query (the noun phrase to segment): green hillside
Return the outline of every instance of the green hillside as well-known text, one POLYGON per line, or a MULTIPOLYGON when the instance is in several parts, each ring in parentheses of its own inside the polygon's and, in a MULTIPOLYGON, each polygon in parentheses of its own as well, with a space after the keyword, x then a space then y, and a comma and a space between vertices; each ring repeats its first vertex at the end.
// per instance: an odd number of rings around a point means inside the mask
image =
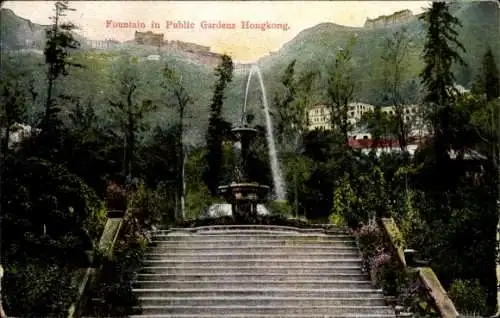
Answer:
MULTIPOLYGON (((300 72, 304 70, 324 70, 326 65, 332 63, 339 48, 345 46, 351 36, 357 36, 357 43, 353 50, 353 59, 355 63, 356 98, 366 102, 376 104, 380 103, 381 56, 384 46, 385 39, 394 32, 406 28, 411 39, 412 45, 410 49, 408 61, 408 69, 405 75, 405 79, 417 78, 423 66, 420 56, 422 51, 425 38, 425 27, 416 17, 409 21, 389 28, 372 29, 356 28, 340 26, 332 23, 323 23, 301 32, 275 55, 263 58, 259 61, 265 67, 265 78, 271 83, 293 59, 297 59, 296 69, 300 72)), ((466 48, 466 53, 462 55, 470 67, 466 68, 460 67, 455 69, 458 84, 468 87, 479 69, 482 57, 489 44, 499 59, 500 46, 499 25, 499 9, 497 4, 493 2, 471 2, 469 3, 457 3, 453 8, 454 15, 460 19, 463 25, 459 33, 459 39, 466 48)), ((317 100, 322 98, 321 92, 316 92, 317 100)))
MULTIPOLYGON (((274 55, 262 58, 259 62, 262 70, 268 98, 271 105, 274 95, 281 90, 279 79, 286 67, 293 59, 297 59, 296 71, 299 75, 312 70, 324 72, 333 61, 337 51, 347 43, 349 38, 356 36, 357 42, 353 50, 355 89, 355 96, 357 100, 373 104, 383 104, 381 57, 386 38, 396 31, 406 28, 411 38, 411 46, 407 62, 407 67, 403 81, 417 79, 423 65, 420 57, 425 39, 425 30, 423 24, 416 18, 390 28, 372 29, 347 27, 329 23, 322 23, 301 32, 291 41, 287 43, 274 55)), ((174 111, 159 85, 161 78, 161 71, 165 61, 178 72, 183 74, 184 82, 194 102, 188 110, 188 139, 194 143, 203 141, 208 119, 210 102, 214 81, 213 70, 204 66, 195 64, 181 53, 167 50, 161 50, 163 61, 143 61, 138 67, 144 86, 140 93, 142 97, 155 100, 161 107, 150 119, 151 125, 168 126, 176 120, 174 111)), ((75 58, 87 67, 82 70, 73 70, 70 76, 58 86, 61 91, 75 95, 84 100, 91 96, 103 120, 103 125, 107 124, 108 97, 112 95, 112 89, 109 84, 115 74, 111 71, 118 58, 125 54, 142 57, 157 53, 158 48, 131 44, 127 44, 118 49, 100 50, 89 50, 85 48, 76 54, 75 58)), ((463 56, 470 67, 466 68, 460 67, 456 68, 457 82, 468 88, 479 70, 482 57, 489 44, 494 52, 500 52, 499 21, 499 8, 494 2, 456 3, 453 8, 454 14, 463 22, 463 27, 460 31, 460 40, 468 51, 463 56)), ((18 17, 10 10, 0 9, 2 36, 2 59, 6 61, 6 51, 15 51, 26 47, 26 38, 42 50, 44 41, 44 26, 36 25, 25 19, 18 17)), ((247 79, 240 75, 236 75, 227 90, 225 108, 225 117, 233 123, 240 118, 241 108, 244 102, 244 91, 247 79)), ((32 114, 42 107, 43 96, 45 91, 43 56, 39 54, 20 64, 36 77, 39 102, 34 104, 32 114)), ((252 81, 248 104, 249 111, 255 114, 259 122, 263 123, 261 95, 257 77, 252 81)), ((312 98, 318 100, 324 99, 324 85, 318 84, 312 98)), ((418 95, 418 88, 407 91, 407 95, 418 95)), ((76 36, 79 41, 84 42, 84 38, 76 36)))

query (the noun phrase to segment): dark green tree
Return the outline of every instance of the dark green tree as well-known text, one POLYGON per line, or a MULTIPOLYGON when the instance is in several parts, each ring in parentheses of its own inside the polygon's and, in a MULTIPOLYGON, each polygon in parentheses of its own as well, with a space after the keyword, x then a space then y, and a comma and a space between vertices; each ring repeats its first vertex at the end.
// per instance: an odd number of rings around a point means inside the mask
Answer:
POLYGON ((356 38, 352 37, 344 49, 342 48, 336 53, 333 67, 328 75, 328 94, 331 108, 330 115, 332 129, 338 131, 341 135, 345 144, 347 144, 348 138, 348 133, 350 129, 350 124, 348 118, 348 112, 349 104, 352 100, 354 95, 354 84, 352 64, 352 51, 353 47, 356 43, 356 38))
POLYGON ((477 77, 472 89, 473 92, 479 94, 485 94, 488 102, 491 101, 500 96, 500 83, 499 70, 497 65, 495 61, 494 55, 490 47, 488 49, 483 58, 481 74, 477 77))
POLYGON ((432 110, 430 115, 434 130, 434 143, 437 161, 449 158, 448 152, 450 141, 450 120, 452 108, 456 93, 455 85, 455 77, 451 70, 453 63, 459 63, 465 66, 465 63, 457 51, 459 49, 465 52, 465 48, 458 40, 458 35, 456 28, 462 26, 461 22, 449 12, 449 4, 444 2, 433 2, 431 7, 427 10, 421 18, 427 26, 427 36, 424 47, 424 53, 423 57, 425 65, 424 69, 420 75, 426 91, 424 102, 432 106, 432 110))
POLYGON ((392 36, 387 38, 385 47, 385 51, 381 58, 384 62, 384 80, 385 92, 388 96, 388 99, 394 107, 395 115, 394 115, 397 126, 397 134, 399 142, 399 145, 402 151, 406 151, 408 140, 408 133, 409 127, 408 123, 405 119, 405 102, 402 90, 403 75, 407 67, 405 63, 409 50, 411 40, 407 33, 406 29, 403 28, 401 31, 396 31, 392 36))
POLYGON ((57 122, 57 114, 59 110, 54 106, 54 89, 56 80, 61 76, 68 76, 68 66, 81 66, 80 64, 72 62, 69 56, 70 50, 80 48, 80 43, 74 38, 72 31, 77 28, 73 23, 61 21, 68 11, 75 11, 75 9, 69 7, 68 1, 57 1, 54 8, 55 14, 51 19, 54 23, 46 30, 46 36, 47 40, 44 51, 45 61, 48 67, 47 76, 48 83, 44 117, 41 123, 41 128, 45 130, 53 128, 57 122))
POLYGON ((145 123, 144 118, 157 108, 151 99, 141 99, 138 95, 139 89, 145 85, 140 76, 137 65, 132 58, 126 56, 116 65, 117 69, 117 73, 114 79, 114 84, 118 90, 118 94, 112 99, 108 101, 111 106, 110 112, 113 118, 119 124, 119 128, 124 137, 125 144, 123 166, 123 175, 128 181, 132 181, 132 167, 137 146, 137 135, 144 127, 145 123))
POLYGON ((207 153, 206 157, 207 163, 207 169, 204 178, 206 184, 212 195, 216 195, 221 173, 222 155, 222 144, 224 140, 224 133, 228 125, 222 116, 222 112, 224 100, 224 92, 228 83, 232 81, 233 69, 233 63, 231 57, 223 54, 221 63, 216 68, 215 73, 217 80, 214 90, 210 108, 210 115, 207 134, 206 137, 207 153))
POLYGON ((164 76, 166 80, 167 89, 170 89, 173 95, 175 101, 174 101, 178 116, 177 128, 177 132, 176 136, 178 153, 176 153, 178 160, 176 161, 178 164, 176 171, 177 194, 178 202, 176 209, 176 218, 184 218, 185 182, 184 173, 185 175, 185 155, 183 137, 184 136, 186 113, 187 108, 193 101, 184 84, 182 75, 177 75, 167 64, 164 69, 164 76))

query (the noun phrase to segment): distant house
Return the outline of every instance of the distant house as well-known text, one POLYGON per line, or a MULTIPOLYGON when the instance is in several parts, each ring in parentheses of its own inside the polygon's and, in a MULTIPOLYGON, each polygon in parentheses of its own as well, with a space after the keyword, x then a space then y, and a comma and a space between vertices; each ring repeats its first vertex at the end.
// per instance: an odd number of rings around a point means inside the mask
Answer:
MULTIPOLYGON (((17 123, 12 125, 10 129, 9 139, 8 144, 9 149, 14 149, 19 143, 28 138, 37 134, 42 130, 38 129, 35 129, 28 125, 17 123)), ((0 133, 1 139, 5 138, 6 130, 5 128, 0 128, 0 133)))
MULTIPOLYGON (((307 112, 308 120, 308 126, 309 130, 322 129, 328 130, 331 129, 331 112, 330 108, 326 102, 315 104, 309 108, 307 112)), ((368 104, 360 102, 350 102, 348 108, 348 120, 350 124, 354 124, 358 122, 364 114, 370 111, 373 111, 374 107, 373 105, 368 104)))
POLYGON ((161 56, 159 55, 151 55, 147 56, 146 60, 155 61, 159 61, 161 58, 161 56))

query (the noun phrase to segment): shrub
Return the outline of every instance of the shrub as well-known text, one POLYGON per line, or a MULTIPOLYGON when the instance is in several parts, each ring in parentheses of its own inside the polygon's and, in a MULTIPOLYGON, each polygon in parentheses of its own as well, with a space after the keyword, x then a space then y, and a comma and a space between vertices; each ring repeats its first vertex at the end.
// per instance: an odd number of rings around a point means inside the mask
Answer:
POLYGON ((146 231, 150 229, 152 225, 162 223, 160 222, 168 217, 168 215, 164 215, 164 211, 169 211, 166 207, 168 203, 160 188, 154 190, 148 189, 141 183, 136 190, 131 193, 128 201, 127 212, 130 218, 135 218, 140 223, 139 228, 146 231))
POLYGON ((384 248, 384 243, 383 234, 379 227, 374 223, 369 224, 363 224, 360 228, 350 231, 355 238, 358 243, 360 249, 363 254, 366 258, 370 258, 374 256, 380 252, 380 250, 384 248))
POLYGON ((454 280, 450 287, 449 292, 450 297, 453 301, 458 311, 462 313, 471 312, 478 312, 486 315, 487 310, 486 299, 486 294, 484 290, 481 286, 478 280, 465 280, 457 279, 459 280, 454 280))
POLYGON ((72 302, 76 299, 77 291, 77 287, 72 278, 75 272, 59 265, 55 264, 48 264, 32 258, 26 263, 11 263, 7 265, 3 282, 5 311, 11 315, 21 317, 63 317, 67 315, 66 312, 72 302))
POLYGON ((291 205, 289 205, 287 201, 283 201, 276 200, 269 202, 268 207, 269 209, 273 214, 285 217, 292 217, 293 215, 293 210, 291 205))

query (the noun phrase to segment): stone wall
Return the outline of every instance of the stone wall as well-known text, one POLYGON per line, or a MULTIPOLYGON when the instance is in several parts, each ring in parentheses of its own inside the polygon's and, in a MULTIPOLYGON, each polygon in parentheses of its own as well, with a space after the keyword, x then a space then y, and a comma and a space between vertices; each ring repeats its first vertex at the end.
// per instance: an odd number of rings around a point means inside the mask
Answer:
POLYGON ((164 39, 164 34, 162 33, 154 33, 151 31, 143 32, 135 31, 135 35, 134 39, 137 44, 144 44, 156 46, 160 46, 163 45, 164 39))
POLYGON ((167 45, 172 48, 186 51, 201 52, 209 52, 211 47, 199 45, 198 44, 180 41, 174 40, 176 41, 169 41, 167 45))
POLYGON ((371 19, 367 18, 367 19, 364 26, 366 28, 374 28, 385 27, 399 23, 407 21, 411 18, 413 17, 413 15, 411 11, 407 9, 405 10, 399 11, 394 13, 394 14, 387 16, 383 15, 378 17, 374 19, 371 19))

